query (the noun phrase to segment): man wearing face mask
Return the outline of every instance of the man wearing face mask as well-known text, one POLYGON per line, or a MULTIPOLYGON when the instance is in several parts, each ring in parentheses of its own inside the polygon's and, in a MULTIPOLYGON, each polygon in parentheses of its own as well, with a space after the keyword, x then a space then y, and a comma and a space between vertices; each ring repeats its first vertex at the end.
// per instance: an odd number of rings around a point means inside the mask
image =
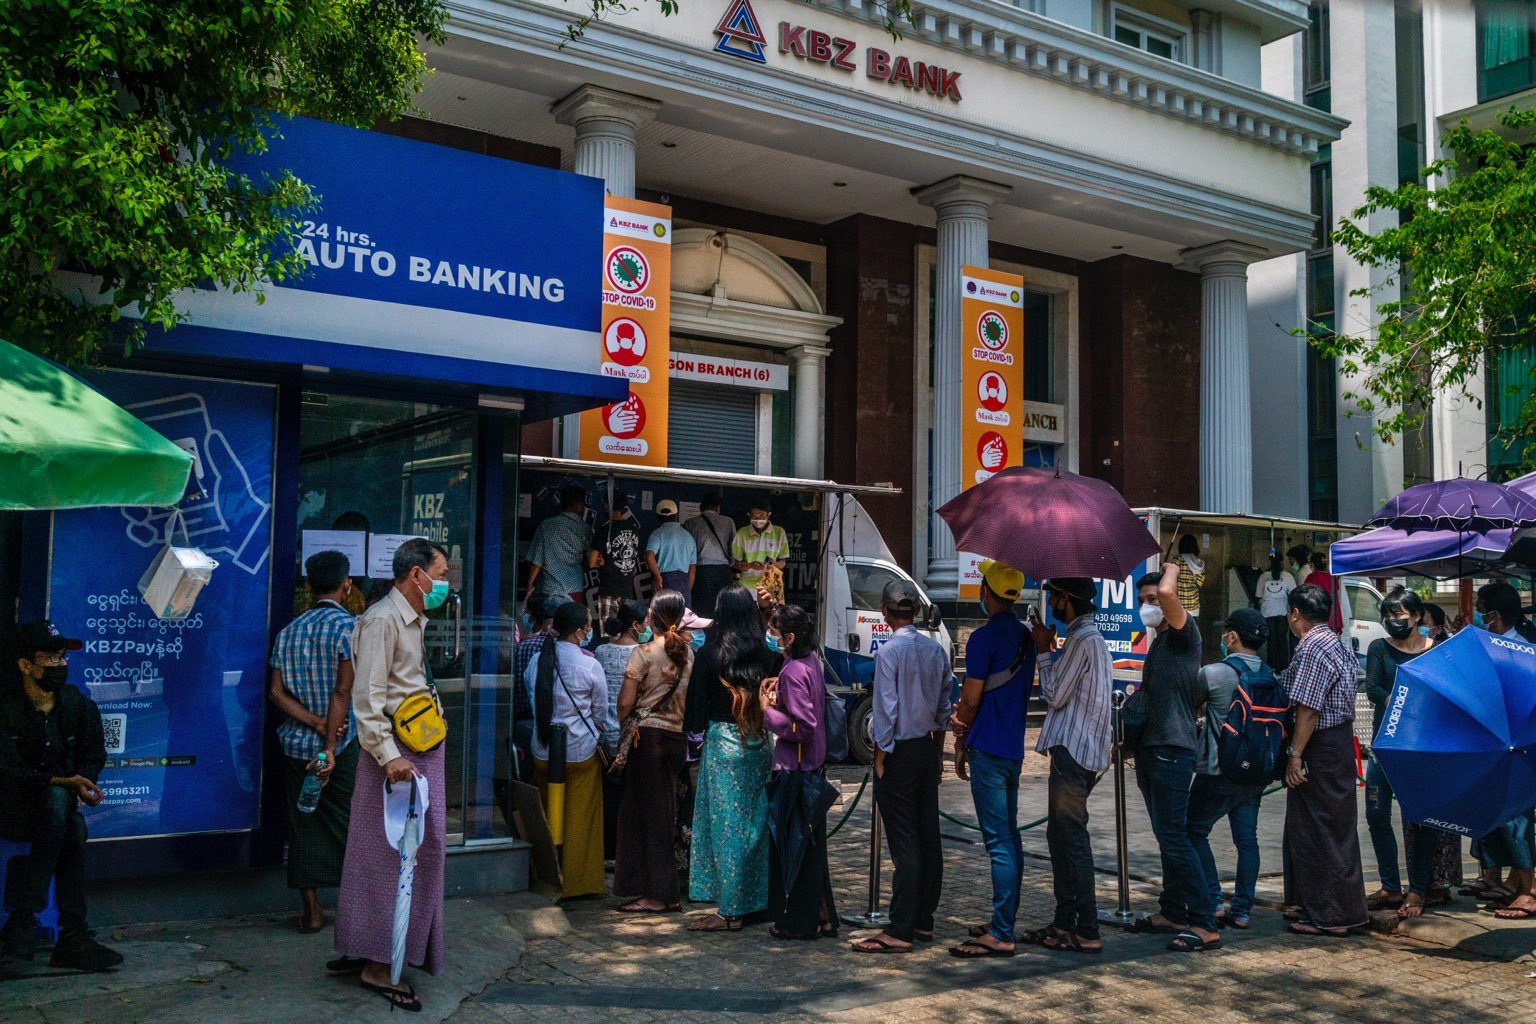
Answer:
POLYGON ((425 613, 443 606, 449 594, 447 553, 440 545, 418 537, 402 544, 392 559, 394 583, 387 595, 358 619, 352 642, 355 671, 352 703, 357 735, 364 754, 359 759, 335 923, 335 949, 343 956, 327 965, 336 973, 359 972, 362 987, 405 1009, 419 1011, 422 1003, 403 979, 397 987, 390 980, 393 898, 401 859, 382 828, 384 782, 397 786, 420 774, 428 781, 428 803, 415 872, 405 961, 437 975, 445 963, 442 915, 445 842, 444 743, 418 753, 395 735, 394 714, 408 699, 425 695, 442 710, 429 672, 424 651, 425 613))
POLYGON ((1136 920, 1137 931, 1175 934, 1169 948, 1181 953, 1218 948, 1221 944, 1200 863, 1188 833, 1188 813, 1198 740, 1197 717, 1208 696, 1199 679, 1201 640, 1198 625, 1176 596, 1181 563, 1169 562, 1160 573, 1147 574, 1137 583, 1140 616, 1145 627, 1156 634, 1148 650, 1143 669, 1147 719, 1135 757, 1136 775, 1160 849, 1163 879, 1159 913, 1136 920))
POLYGON ((765 569, 771 564, 781 570, 789 563, 790 547, 787 535, 783 528, 771 523, 770 512, 766 500, 757 500, 751 505, 748 524, 737 531, 732 542, 732 555, 734 567, 738 574, 738 584, 754 593, 763 582, 765 569))
POLYGON ((49 966, 94 971, 108 970, 122 963, 123 955, 96 942, 87 926, 84 887, 84 849, 88 830, 79 806, 96 807, 104 798, 96 782, 106 758, 101 717, 96 704, 68 682, 67 652, 81 650, 82 642, 61 636, 49 621, 21 624, 13 634, 6 663, 20 677, 0 691, 0 822, 0 838, 32 844, 28 856, 12 871, 20 875, 7 886, 17 894, 2 934, 5 955, 30 961, 35 954, 36 915, 47 907, 49 882, 54 883, 61 932, 49 966))

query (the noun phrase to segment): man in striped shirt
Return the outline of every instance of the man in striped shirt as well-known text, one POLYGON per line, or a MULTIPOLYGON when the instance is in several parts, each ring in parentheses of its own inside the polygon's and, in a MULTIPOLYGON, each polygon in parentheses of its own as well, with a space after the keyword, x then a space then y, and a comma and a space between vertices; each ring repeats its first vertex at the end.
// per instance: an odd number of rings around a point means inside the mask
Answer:
POLYGON ((1057 620, 1068 623, 1060 651, 1056 649, 1056 631, 1035 620, 1031 628, 1038 653, 1041 696, 1049 709, 1035 749, 1051 756, 1048 796, 1047 841, 1051 859, 1057 908, 1052 925, 1024 934, 1023 939, 1052 949, 1069 952, 1097 952, 1102 949, 1095 897, 1095 871, 1088 827, 1087 800, 1100 774, 1109 764, 1112 736, 1112 660, 1107 645, 1092 619, 1097 587, 1089 578, 1058 578, 1045 584, 1050 610, 1057 620))

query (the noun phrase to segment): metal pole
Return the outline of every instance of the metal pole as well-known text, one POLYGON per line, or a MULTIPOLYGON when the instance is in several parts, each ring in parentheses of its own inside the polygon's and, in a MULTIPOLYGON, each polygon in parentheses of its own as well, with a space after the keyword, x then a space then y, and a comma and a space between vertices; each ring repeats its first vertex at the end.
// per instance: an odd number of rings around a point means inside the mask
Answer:
POLYGON ((870 810, 872 820, 867 911, 863 914, 854 913, 842 915, 842 923, 855 928, 883 928, 890 923, 889 915, 880 910, 882 859, 882 830, 874 788, 872 784, 869 792, 871 797, 870 810))
POLYGON ((1117 909, 1113 911, 1101 910, 1098 915, 1101 923, 1128 928, 1132 926, 1134 915, 1130 908, 1130 893, 1128 867, 1128 834, 1126 804, 1125 759, 1122 745, 1124 737, 1123 708, 1126 698, 1123 692, 1115 692, 1112 697, 1114 746, 1113 759, 1117 867, 1118 899, 1117 909))

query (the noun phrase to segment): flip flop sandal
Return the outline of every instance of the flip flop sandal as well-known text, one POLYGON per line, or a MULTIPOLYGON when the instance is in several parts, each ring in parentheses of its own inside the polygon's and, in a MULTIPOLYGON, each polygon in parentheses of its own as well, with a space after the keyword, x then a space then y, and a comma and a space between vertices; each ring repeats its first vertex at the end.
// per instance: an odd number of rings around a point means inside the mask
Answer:
POLYGON ((1249 917, 1245 916, 1233 916, 1229 915, 1222 918, 1219 923, 1224 927, 1228 927, 1243 930, 1251 928, 1251 921, 1249 917))
POLYGON ((324 930, 328 922, 322 917, 320 924, 315 926, 308 926, 303 923, 301 918, 296 928, 300 934, 314 934, 324 930))
POLYGON ((1285 920, 1294 922, 1302 920, 1302 912, 1300 908, 1296 906, 1284 906, 1282 909, 1282 916, 1285 920))
POLYGON ((1134 919, 1130 930, 1135 933, 1146 934, 1178 934, 1183 932, 1182 927, 1169 924, 1163 925, 1155 924, 1150 915, 1141 915, 1134 919))
POLYGON ((1287 929, 1289 933, 1310 937, 1343 938, 1349 937, 1349 929, 1325 929, 1304 921, 1298 921, 1291 924, 1287 929))
POLYGON ((688 931, 709 933, 724 932, 738 932, 742 930, 743 924, 741 917, 726 917, 717 913, 707 916, 688 926, 688 931), (713 919, 720 921, 721 925, 711 925, 705 924, 713 919))
POLYGON ((820 937, 827 938, 836 938, 839 933, 839 929, 837 925, 828 923, 820 926, 819 931, 820 937))
POLYGON ((1098 947, 1089 947, 1084 945, 1079 937, 1074 933, 1067 933, 1053 932, 1039 944, 1044 948, 1051 951, 1081 954, 1096 955, 1102 954, 1103 949, 1102 944, 1098 947))
POLYGON ((968 936, 972 938, 979 938, 989 933, 990 930, 989 925, 976 925, 970 926, 967 930, 968 936))
POLYGON ((1169 944, 1167 948, 1172 951, 1184 953, 1209 951, 1222 948, 1222 939, 1204 940, 1192 932, 1180 932, 1169 944))
POLYGON ((976 940, 967 939, 948 951, 952 957, 964 959, 1009 958, 1016 956, 1016 949, 1004 949, 996 948, 976 940))
POLYGON ((850 947, 855 953, 878 954, 895 954, 910 953, 914 951, 914 946, 898 946, 882 941, 879 936, 876 936, 851 943, 850 947))
POLYGON ((1384 890, 1380 890, 1369 897, 1366 902, 1369 910, 1393 909, 1402 905, 1404 898, 1402 892, 1394 893, 1384 890))
POLYGON ((629 914, 651 915, 675 913, 681 911, 680 903, 660 908, 652 908, 640 906, 638 901, 632 901, 614 908, 617 912, 629 914))
POLYGON ((367 964, 366 959, 343 956, 327 962, 325 966, 328 972, 338 974, 346 974, 359 973, 367 964))
POLYGON ((397 1008, 412 1012, 422 1012, 423 1004, 416 994, 413 987, 407 984, 404 990, 359 981, 360 986, 364 989, 378 994, 391 1004, 392 1009, 397 1008))
POLYGON ((914 937, 917 942, 932 943, 935 939, 935 933, 931 931, 914 931, 914 937))
POLYGON ((1457 891, 1460 895, 1475 896, 1479 895, 1487 890, 1488 884, 1479 880, 1462 885, 1457 891))

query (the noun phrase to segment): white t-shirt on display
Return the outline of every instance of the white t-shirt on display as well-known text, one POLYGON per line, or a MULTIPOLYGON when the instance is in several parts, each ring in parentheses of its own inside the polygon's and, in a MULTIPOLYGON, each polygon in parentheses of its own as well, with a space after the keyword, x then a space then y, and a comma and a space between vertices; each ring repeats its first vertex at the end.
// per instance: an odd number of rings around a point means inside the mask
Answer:
POLYGON ((1288 596, 1297 586, 1294 577, 1287 571, 1282 570, 1277 580, 1270 571, 1265 571, 1260 577, 1257 587, 1261 614, 1267 618, 1287 616, 1288 612, 1288 596))

